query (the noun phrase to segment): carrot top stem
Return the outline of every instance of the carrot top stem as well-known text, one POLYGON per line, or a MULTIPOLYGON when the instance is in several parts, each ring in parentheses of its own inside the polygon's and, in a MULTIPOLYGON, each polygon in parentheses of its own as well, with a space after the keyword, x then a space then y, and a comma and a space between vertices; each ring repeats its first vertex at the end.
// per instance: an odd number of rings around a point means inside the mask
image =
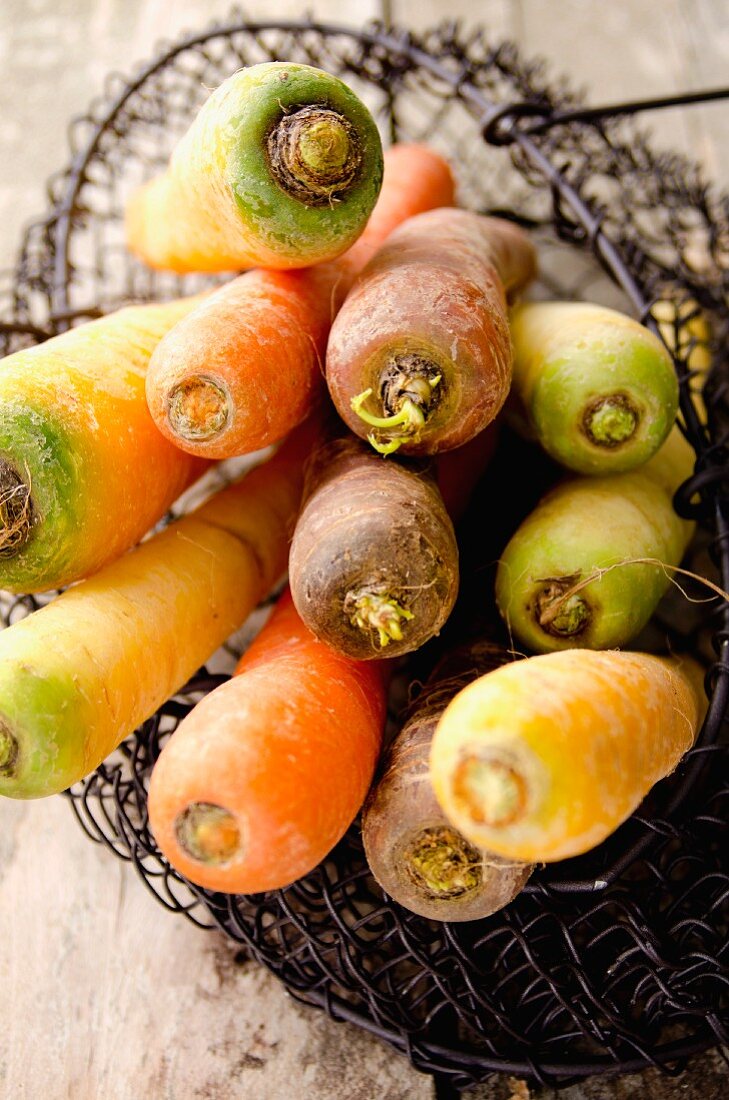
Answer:
POLYGON ((0 461, 0 559, 14 556, 26 542, 31 532, 33 514, 30 487, 24 482, 13 466, 4 461, 0 461))
POLYGON ((396 599, 389 595, 366 590, 348 593, 344 602, 345 613, 349 615, 351 624, 362 630, 376 633, 380 645, 383 649, 392 641, 402 641, 401 621, 411 621, 414 617, 414 613, 403 607, 396 599))
POLYGON ((236 817, 223 807, 212 803, 202 802, 190 802, 178 816, 175 823, 175 829, 178 842, 184 851, 193 858, 208 865, 219 865, 227 863, 240 852, 242 840, 236 817))
POLYGON ((12 776, 18 754, 18 744, 16 739, 9 729, 0 723, 0 775, 12 776))
POLYGON ((404 854, 404 866, 414 885, 431 897, 441 899, 462 897, 480 887, 482 880, 482 855, 456 830, 447 826, 423 828, 414 834, 404 854))
POLYGON ((355 414, 367 424, 379 431, 384 438, 379 438, 375 432, 368 434, 368 442, 381 454, 393 454, 405 441, 417 439, 437 401, 436 391, 442 380, 441 373, 433 373, 432 365, 424 363, 420 356, 408 355, 400 358, 384 372, 381 388, 381 397, 383 408, 388 415, 378 416, 363 409, 364 402, 374 394, 371 387, 351 399, 351 407, 355 414))
POLYGON ((310 206, 324 206, 342 197, 358 177, 362 162, 362 149, 355 129, 346 117, 331 109, 308 105, 285 115, 269 133, 267 144, 268 157, 272 173, 278 184, 286 193, 310 206))
POLYGON ((220 434, 226 426, 230 418, 232 402, 227 388, 222 381, 203 376, 191 376, 171 389, 168 398, 168 419, 174 434, 188 441, 211 440, 220 434))
POLYGON ((590 441, 597 446, 608 448, 616 448, 633 437, 639 424, 640 413, 636 406, 626 394, 615 393, 595 400, 586 410, 583 418, 582 429, 590 441))
POLYGON ((545 582, 545 588, 540 592, 535 601, 535 615, 540 626, 549 633, 567 637, 575 636, 583 631, 590 621, 592 614, 589 604, 574 589, 578 576, 551 579, 545 582))

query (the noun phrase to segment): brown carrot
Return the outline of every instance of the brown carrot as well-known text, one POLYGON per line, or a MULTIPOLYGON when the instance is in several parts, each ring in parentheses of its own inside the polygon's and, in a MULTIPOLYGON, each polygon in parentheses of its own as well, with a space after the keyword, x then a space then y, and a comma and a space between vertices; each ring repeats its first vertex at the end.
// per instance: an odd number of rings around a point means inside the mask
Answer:
POLYGON ((420 214, 399 227, 361 273, 333 325, 327 350, 326 373, 331 396, 342 418, 355 433, 368 439, 381 453, 434 453, 461 445, 484 428, 494 418, 506 398, 511 378, 512 354, 507 315, 507 296, 523 287, 535 273, 535 249, 526 235, 512 223, 455 209, 443 209, 420 214))

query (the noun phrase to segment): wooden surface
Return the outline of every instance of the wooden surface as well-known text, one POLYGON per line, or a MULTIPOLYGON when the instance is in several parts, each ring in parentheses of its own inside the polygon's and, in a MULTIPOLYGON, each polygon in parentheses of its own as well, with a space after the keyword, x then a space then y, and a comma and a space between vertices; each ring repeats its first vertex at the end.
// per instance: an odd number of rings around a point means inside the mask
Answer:
MULTIPOLYGON (((0 1097, 34 1100, 219 1100, 306 1097, 312 1100, 424 1100, 432 1095, 432 1083, 367 1035, 296 1006, 270 976, 250 963, 239 963, 227 941, 165 914, 127 867, 84 839, 63 799, 0 806, 0 1015, 5 1033, 0 1048, 0 1097)), ((11 265, 22 223, 44 210, 44 179, 66 161, 65 123, 99 91, 105 74, 151 56, 156 42, 226 14, 230 5, 215 0, 2 0, 0 7, 0 224, 0 269, 11 265)), ((724 0, 574 0, 395 0, 387 5, 396 21, 419 29, 446 16, 488 25, 494 38, 513 37, 527 54, 542 53, 557 72, 570 71, 574 84, 588 86, 593 103, 705 86, 729 81, 729 4, 724 0)), ((652 122, 658 142, 698 156, 718 183, 729 184, 729 110, 725 103, 688 114, 673 110, 652 122)), ((626 1097, 716 1100, 729 1094, 729 1086, 716 1058, 706 1058, 674 1086, 653 1074, 568 1090, 563 1097, 626 1097)), ((319 17, 357 24, 381 11, 376 0, 320 0, 307 6, 319 17)), ((245 5, 250 17, 299 16, 303 5, 281 1, 245 5)), ((486 1100, 526 1096, 522 1086, 504 1079, 468 1094, 486 1100)))

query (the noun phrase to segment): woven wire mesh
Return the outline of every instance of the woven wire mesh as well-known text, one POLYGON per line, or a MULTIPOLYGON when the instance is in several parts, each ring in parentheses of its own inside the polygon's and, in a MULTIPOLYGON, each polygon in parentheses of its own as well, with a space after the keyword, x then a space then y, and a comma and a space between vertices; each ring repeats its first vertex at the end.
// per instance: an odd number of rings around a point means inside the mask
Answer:
MULTIPOLYGON (((356 823, 321 867, 286 889, 254 897, 219 895, 189 885, 164 861, 147 826, 146 793, 150 771, 165 740, 192 706, 230 671, 229 653, 244 647, 260 616, 215 661, 122 745, 118 753, 69 793, 72 808, 89 836, 134 865, 142 880, 166 907, 205 927, 219 927, 279 976, 295 996, 376 1033, 409 1056, 418 1068, 447 1076, 458 1088, 484 1079, 494 1070, 516 1072, 561 1085, 590 1074, 633 1070, 652 1064, 676 1073, 693 1052, 727 1041, 726 923, 729 880, 725 827, 729 786, 720 740, 729 690, 729 619, 725 601, 697 607, 675 599, 664 604, 656 623, 675 645, 704 657, 711 706, 700 740, 684 764, 613 837, 589 855, 537 872, 523 894, 505 910, 482 922, 448 925, 413 916, 384 896, 367 871, 356 823)), ((549 83, 540 65, 525 63, 511 44, 491 45, 480 32, 463 38, 454 27, 439 27, 419 40, 375 26, 358 32, 307 24, 252 25, 234 14, 229 22, 162 50, 157 61, 129 77, 110 76, 104 95, 70 126, 71 166, 49 181, 50 215, 29 228, 12 285, 0 338, 5 354, 132 300, 158 300, 190 292, 211 281, 152 272, 126 254, 121 213, 130 191, 160 168, 210 90, 240 66, 274 58, 311 63, 342 76, 370 106, 386 140, 424 140, 449 156, 458 177, 460 201, 473 209, 503 212, 534 228, 540 251, 542 296, 584 298, 631 310, 651 326, 657 301, 668 302, 684 425, 697 454, 697 473, 677 496, 677 506, 704 524, 695 552, 729 588, 729 535, 727 531, 727 338, 729 326, 729 201, 711 194, 695 168, 678 156, 654 153, 639 128, 624 118, 554 122, 555 114, 580 107, 565 84, 549 83), (699 306, 712 324, 707 347, 689 321, 699 306), (708 405, 708 430, 702 426, 697 394, 702 388, 708 405)), ((38 607, 37 596, 5 602, 6 623, 38 607)))

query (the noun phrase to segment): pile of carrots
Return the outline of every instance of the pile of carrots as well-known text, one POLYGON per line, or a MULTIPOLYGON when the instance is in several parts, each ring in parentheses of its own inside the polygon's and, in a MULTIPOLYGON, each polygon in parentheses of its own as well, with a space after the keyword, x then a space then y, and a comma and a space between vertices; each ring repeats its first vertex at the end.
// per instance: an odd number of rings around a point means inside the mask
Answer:
POLYGON ((703 695, 693 661, 623 651, 650 618, 693 533, 672 509, 672 494, 692 469, 692 454, 675 423, 679 388, 667 345, 629 317, 596 305, 518 300, 538 271, 535 244, 517 224, 456 208, 452 168, 430 148, 406 144, 384 151, 368 110, 340 79, 307 66, 276 62, 237 72, 211 95, 165 170, 132 196, 127 212, 127 245, 144 263, 169 270, 230 273, 219 290, 162 305, 134 305, 6 358, 0 365, 0 589, 33 593, 70 585, 57 599, 0 634, 0 794, 21 799, 51 795, 88 774, 192 675, 288 574, 288 586, 231 679, 200 701, 166 744, 150 778, 149 815, 155 838, 172 865, 192 882, 217 891, 254 893, 286 886, 324 859, 361 811, 364 848, 374 875, 393 899, 423 916, 450 921, 483 918, 515 898, 536 865, 585 853, 613 832, 692 746, 702 718, 703 695), (484 515, 484 543, 499 563, 494 593, 483 589, 474 622, 490 624, 485 633, 443 646, 383 757, 388 692, 393 674, 410 676, 407 656, 441 633, 459 597, 459 521, 478 482, 486 483, 500 425, 522 432, 568 471, 513 531, 484 515), (137 546, 175 499, 215 461, 256 452, 271 447, 250 473, 137 546))

